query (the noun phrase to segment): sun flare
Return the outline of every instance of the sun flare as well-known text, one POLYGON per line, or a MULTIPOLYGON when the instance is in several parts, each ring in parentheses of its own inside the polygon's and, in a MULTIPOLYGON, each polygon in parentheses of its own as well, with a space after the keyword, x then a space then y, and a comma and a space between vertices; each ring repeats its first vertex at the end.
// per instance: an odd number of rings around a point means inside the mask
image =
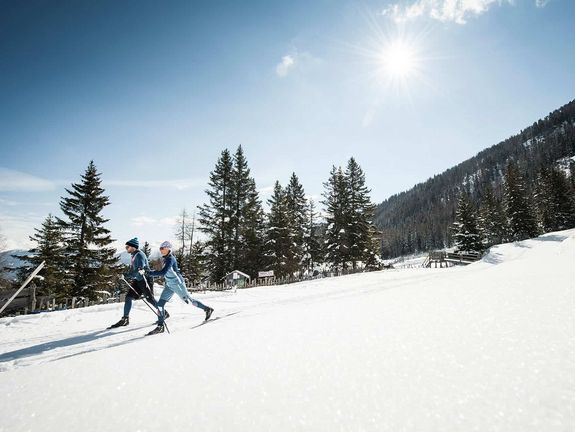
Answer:
POLYGON ((417 68, 417 57, 415 49, 408 44, 400 40, 397 40, 389 43, 382 51, 381 58, 383 73, 392 79, 405 79, 416 72, 417 68))

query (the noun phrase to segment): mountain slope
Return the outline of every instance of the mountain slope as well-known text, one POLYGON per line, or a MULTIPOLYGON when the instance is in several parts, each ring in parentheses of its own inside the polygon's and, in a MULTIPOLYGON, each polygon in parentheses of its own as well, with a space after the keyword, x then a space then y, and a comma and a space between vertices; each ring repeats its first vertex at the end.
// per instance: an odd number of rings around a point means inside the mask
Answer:
POLYGON ((200 326, 202 311, 174 300, 169 305, 171 334, 144 337, 154 318, 142 303, 134 308, 130 326, 112 331, 102 330, 121 316, 121 304, 0 319, 0 385, 6 400, 0 405, 1 431, 119 430, 286 431, 300 430, 427 431, 465 430, 502 431, 574 430, 575 426, 575 320, 572 307, 575 293, 572 264, 575 259, 575 230, 549 234, 524 242, 494 247, 482 261, 464 268, 388 271, 326 279, 291 285, 241 290, 236 293, 208 293, 197 296, 205 303, 216 308, 216 321, 200 326))
POLYGON ((479 202, 487 184, 493 186, 497 194, 501 188, 505 166, 510 159, 516 161, 526 175, 530 186, 534 184, 537 174, 541 168, 553 165, 560 161, 565 168, 565 158, 575 156, 575 100, 574 100, 512 137, 479 153, 474 157, 426 181, 415 186, 411 190, 394 195, 379 205, 376 211, 375 224, 383 231, 384 243, 383 251, 384 259, 421 251, 443 248, 451 244, 449 228, 455 219, 455 213, 458 196, 463 188, 470 189, 472 201, 479 202))

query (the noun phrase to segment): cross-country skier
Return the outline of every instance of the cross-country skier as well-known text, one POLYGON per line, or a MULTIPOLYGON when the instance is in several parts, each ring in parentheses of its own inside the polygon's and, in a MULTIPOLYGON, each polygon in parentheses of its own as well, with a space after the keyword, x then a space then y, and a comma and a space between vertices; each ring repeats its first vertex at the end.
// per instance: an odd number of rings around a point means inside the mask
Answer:
MULTIPOLYGON (((172 297, 175 292, 185 303, 189 303, 204 310, 206 322, 211 316, 213 309, 192 298, 187 290, 182 276, 178 268, 176 259, 171 252, 172 246, 170 242, 164 241, 160 246, 160 251, 163 257, 164 263, 162 270, 158 271, 151 271, 147 273, 151 277, 164 277, 165 281, 165 287, 161 295, 157 305, 160 313, 158 325, 155 329, 148 333, 150 335, 164 332, 165 305, 172 297)), ((143 270, 141 273, 145 273, 143 270)))
POLYGON ((144 252, 139 250, 139 243, 138 238, 134 238, 126 242, 126 251, 131 254, 131 263, 129 271, 123 277, 128 281, 132 288, 128 290, 125 300, 123 317, 109 328, 115 328, 129 325, 129 316, 133 301, 143 297, 157 309, 157 303, 153 295, 153 281, 150 277, 150 283, 144 280, 145 275, 138 270, 145 270, 149 269, 149 265, 148 260, 144 252))

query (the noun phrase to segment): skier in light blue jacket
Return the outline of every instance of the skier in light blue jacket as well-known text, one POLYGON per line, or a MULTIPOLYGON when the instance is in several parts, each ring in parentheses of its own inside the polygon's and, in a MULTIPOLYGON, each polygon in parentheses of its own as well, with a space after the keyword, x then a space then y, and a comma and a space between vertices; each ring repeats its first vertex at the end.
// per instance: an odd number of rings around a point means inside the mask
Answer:
POLYGON ((192 298, 187 290, 182 276, 178 268, 176 259, 171 252, 172 246, 170 242, 164 241, 160 246, 160 251, 163 257, 164 263, 163 268, 158 271, 151 271, 146 274, 152 277, 164 277, 165 281, 165 286, 163 291, 157 304, 160 313, 157 327, 148 334, 164 333, 165 305, 176 293, 185 303, 189 303, 205 311, 205 320, 207 321, 213 312, 213 309, 192 298))

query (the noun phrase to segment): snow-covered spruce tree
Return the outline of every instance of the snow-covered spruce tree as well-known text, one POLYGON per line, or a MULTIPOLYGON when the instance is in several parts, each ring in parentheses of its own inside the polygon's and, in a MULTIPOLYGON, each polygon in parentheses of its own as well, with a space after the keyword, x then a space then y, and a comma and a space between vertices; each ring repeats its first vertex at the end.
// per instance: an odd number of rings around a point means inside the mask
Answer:
POLYGON ((65 189, 69 196, 61 198, 60 207, 67 219, 56 218, 63 231, 65 247, 66 265, 72 281, 70 294, 76 296, 84 296, 95 300, 97 290, 112 290, 116 284, 116 279, 121 267, 118 260, 115 256, 115 250, 110 246, 114 240, 110 236, 110 231, 103 226, 108 220, 103 218, 101 212, 109 203, 109 198, 104 195, 104 190, 101 186, 101 178, 92 160, 81 178, 81 182, 72 184, 71 189, 65 189))
POLYGON ((293 244, 290 232, 290 222, 288 214, 288 209, 286 191, 281 187, 280 183, 276 181, 273 194, 268 201, 270 208, 267 220, 267 232, 265 248, 266 252, 266 268, 274 271, 274 275, 279 278, 291 275, 288 265, 293 255, 293 244))
POLYGON ((377 233, 373 224, 375 208, 370 199, 370 192, 365 183, 365 174, 353 157, 348 162, 345 174, 348 191, 348 206, 345 210, 347 222, 347 233, 349 248, 349 259, 352 264, 352 268, 356 269, 359 263, 369 263, 373 264, 378 261, 377 257, 380 248, 377 233))
POLYGON ((510 161, 507 166, 505 175, 504 194, 505 210, 509 224, 510 240, 517 241, 535 237, 539 232, 531 197, 524 180, 517 166, 514 162, 510 161))
POLYGON ((480 214, 478 222, 481 235, 483 239, 485 249, 497 244, 507 241, 508 235, 508 226, 507 221, 501 200, 496 197, 492 187, 490 185, 484 190, 479 213, 480 214))
POLYGON ((565 174, 557 168, 543 169, 539 175, 539 180, 537 190, 537 200, 539 211, 541 221, 545 232, 557 231, 575 227, 575 201, 569 180, 565 174))
POLYGON ((210 174, 209 187, 206 191, 210 202, 199 207, 199 230, 207 235, 205 258, 206 265, 212 282, 220 282, 223 277, 232 270, 233 261, 231 247, 231 242, 233 238, 233 228, 231 224, 233 209, 232 205, 233 193, 232 175, 233 165, 232 157, 226 148, 221 154, 214 169, 210 174))
POLYGON ((326 211, 326 221, 327 225, 325 235, 324 245, 325 255, 325 262, 329 263, 334 270, 339 271, 343 271, 347 269, 350 256, 350 249, 349 238, 347 234, 349 220, 347 220, 349 204, 349 189, 347 185, 347 181, 341 167, 337 168, 333 165, 328 181, 324 184, 323 201, 326 211))
POLYGON ((303 268, 304 254, 304 245, 307 214, 307 202, 304 190, 296 174, 293 172, 286 190, 286 195, 288 216, 290 229, 290 235, 292 242, 292 251, 287 266, 287 270, 290 274, 301 273, 303 268))
POLYGON ((239 251, 239 260, 241 267, 239 270, 245 272, 253 278, 256 278, 259 271, 263 269, 265 265, 265 255, 264 251, 265 237, 265 218, 264 213, 258 192, 256 187, 255 180, 250 178, 246 188, 247 192, 247 197, 242 209, 241 216, 240 234, 239 238, 242 246, 239 251))
POLYGON ((42 224, 41 228, 35 228, 35 234, 29 237, 31 241, 36 242, 36 247, 29 250, 29 255, 22 256, 21 259, 31 264, 31 268, 26 271, 27 274, 45 260, 45 265, 42 271, 41 276, 35 283, 39 289, 36 295, 54 296, 58 299, 64 298, 70 295, 71 280, 66 269, 66 261, 64 251, 64 239, 62 230, 55 217, 49 214, 42 224))
POLYGON ((255 181, 251 176, 249 167, 241 145, 240 144, 233 158, 232 181, 232 215, 230 221, 232 228, 231 249, 233 270, 239 270, 249 274, 252 278, 257 277, 257 272, 261 269, 263 256, 262 252, 263 240, 262 236, 264 229, 264 217, 261 203, 255 181))
POLYGON ((315 209, 315 202, 311 199, 310 199, 307 206, 306 213, 306 218, 304 240, 304 248, 303 265, 308 273, 312 273, 316 265, 323 262, 321 227, 318 222, 318 215, 315 209))
POLYGON ((458 252, 483 252, 483 242, 479 231, 477 219, 475 215, 476 211, 472 204, 467 192, 462 192, 458 201, 456 213, 456 218, 453 224, 453 237, 454 243, 458 252))

